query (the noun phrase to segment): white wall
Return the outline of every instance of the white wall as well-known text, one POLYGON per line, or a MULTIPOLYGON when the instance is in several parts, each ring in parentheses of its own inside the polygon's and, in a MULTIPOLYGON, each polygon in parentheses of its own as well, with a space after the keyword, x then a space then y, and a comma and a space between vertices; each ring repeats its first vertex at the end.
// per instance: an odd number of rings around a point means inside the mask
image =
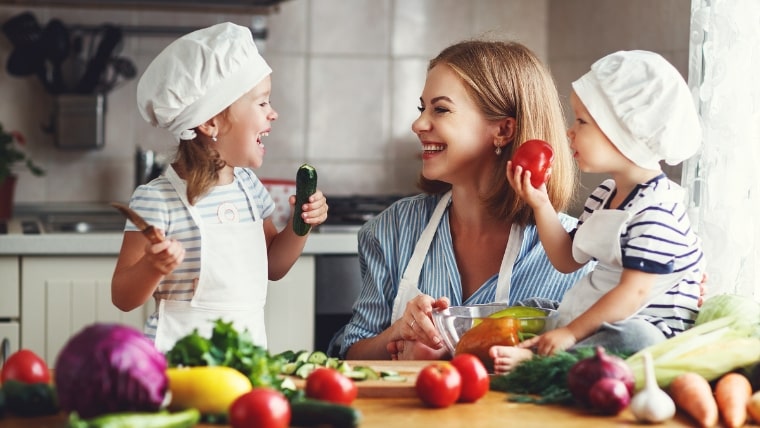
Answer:
MULTIPOLYGON (((264 44, 264 55, 274 70, 272 103, 281 115, 266 141, 267 153, 260 177, 292 178, 299 164, 308 161, 320 170, 320 188, 328 194, 415 192, 419 145, 411 130, 428 60, 444 47, 459 40, 485 34, 519 40, 533 49, 544 60, 550 62, 561 92, 597 58, 615 49, 645 48, 662 52, 685 72, 688 43, 689 0, 451 0, 287 0, 279 12, 268 17, 269 36, 264 44)), ((27 152, 48 171, 46 177, 36 178, 21 169, 16 202, 92 202, 128 199, 134 186, 134 155, 137 145, 172 156, 172 137, 164 131, 152 128, 140 118, 135 105, 136 79, 107 95, 106 144, 101 150, 67 151, 54 147, 53 138, 39 128, 49 121, 52 101, 35 78, 8 77, 4 66, 11 49, 10 41, 0 35, 0 95, 0 120, 6 128, 22 130, 28 140, 27 152)), ((67 24, 96 25, 107 22, 124 25, 166 25, 200 27, 227 20, 250 26, 253 16, 174 12, 104 11, 63 8, 31 8, 42 25, 55 16, 67 24)), ((127 36, 121 54, 134 60, 140 70, 176 36, 127 36)), ((0 22, 28 9, 0 6, 0 22)))

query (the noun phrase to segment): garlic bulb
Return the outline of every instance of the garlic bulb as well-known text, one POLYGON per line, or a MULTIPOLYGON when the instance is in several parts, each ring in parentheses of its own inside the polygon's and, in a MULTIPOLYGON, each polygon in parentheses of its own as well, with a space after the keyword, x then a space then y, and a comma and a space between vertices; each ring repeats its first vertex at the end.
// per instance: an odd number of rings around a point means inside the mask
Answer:
POLYGON ((651 354, 646 351, 643 355, 644 365, 645 381, 644 387, 634 395, 629 408, 636 419, 641 422, 656 423, 662 422, 672 418, 675 414, 676 408, 673 400, 666 392, 659 388, 655 377, 655 373, 651 354))

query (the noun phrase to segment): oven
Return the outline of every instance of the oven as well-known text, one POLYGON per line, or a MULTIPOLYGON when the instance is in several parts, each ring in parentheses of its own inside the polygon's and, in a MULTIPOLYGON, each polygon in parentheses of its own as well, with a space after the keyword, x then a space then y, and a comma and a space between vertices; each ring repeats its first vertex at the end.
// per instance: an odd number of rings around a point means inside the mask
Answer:
MULTIPOLYGON (((353 304, 358 297, 361 286, 361 278, 357 254, 324 254, 315 256, 315 322, 314 343, 315 349, 326 352, 333 335, 347 323, 351 317, 353 304)), ((364 223, 405 195, 392 194, 394 195, 348 196, 327 196, 329 211, 327 221, 316 229, 321 233, 356 233, 364 223)))

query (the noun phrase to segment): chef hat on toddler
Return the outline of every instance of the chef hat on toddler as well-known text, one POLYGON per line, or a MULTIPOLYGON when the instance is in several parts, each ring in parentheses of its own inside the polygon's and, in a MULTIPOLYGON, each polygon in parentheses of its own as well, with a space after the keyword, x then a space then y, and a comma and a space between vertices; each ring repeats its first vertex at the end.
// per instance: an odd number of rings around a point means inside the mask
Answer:
POLYGON ((636 50, 632 51, 619 51, 604 57, 593 64, 590 71, 572 84, 573 89, 604 133, 625 156, 639 166, 650 169, 660 169, 659 161, 663 160, 672 165, 682 162, 696 153, 701 143, 702 133, 698 114, 688 86, 678 71, 664 57, 652 52, 636 50))
POLYGON ((192 32, 179 38, 166 47, 149 65, 139 80, 137 88, 137 102, 139 110, 144 119, 154 126, 167 129, 180 141, 195 138, 193 129, 220 113, 268 76, 272 70, 258 51, 248 28, 227 22, 192 32))

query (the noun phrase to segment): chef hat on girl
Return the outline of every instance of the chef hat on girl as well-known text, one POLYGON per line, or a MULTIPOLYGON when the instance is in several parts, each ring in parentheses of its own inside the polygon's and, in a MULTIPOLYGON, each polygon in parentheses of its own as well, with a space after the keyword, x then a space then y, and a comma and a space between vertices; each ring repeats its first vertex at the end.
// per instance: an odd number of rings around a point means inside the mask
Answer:
POLYGON ((593 64, 590 71, 572 84, 573 89, 604 133, 625 156, 639 166, 651 169, 660 169, 659 161, 663 160, 672 165, 682 162, 696 153, 701 144, 702 132, 698 114, 688 86, 678 71, 660 55, 647 51, 619 51, 604 57, 593 64))
POLYGON ((249 28, 226 22, 192 32, 179 38, 167 46, 148 66, 138 82, 137 91, 137 106, 144 119, 154 126, 167 129, 180 141, 195 138, 193 129, 220 113, 268 76, 272 70, 258 51, 249 28))

